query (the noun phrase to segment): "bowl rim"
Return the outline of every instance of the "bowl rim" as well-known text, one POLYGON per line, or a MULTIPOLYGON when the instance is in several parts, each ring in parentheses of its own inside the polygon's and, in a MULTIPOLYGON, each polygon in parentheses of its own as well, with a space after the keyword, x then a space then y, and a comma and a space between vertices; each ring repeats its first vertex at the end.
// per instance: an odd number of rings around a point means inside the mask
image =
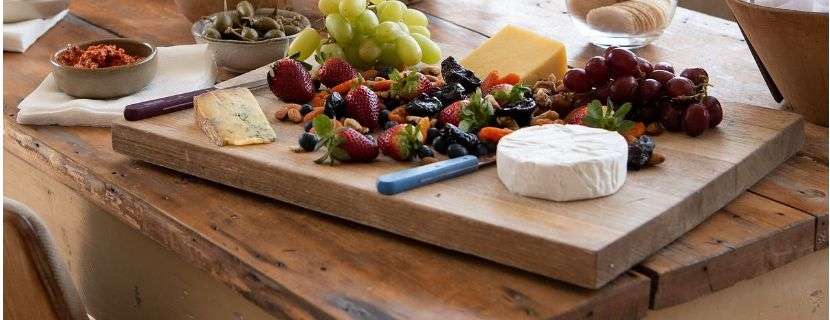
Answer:
POLYGON ((812 16, 817 17, 825 17, 830 16, 830 13, 826 12, 807 11, 799 10, 784 8, 780 8, 762 5, 755 3, 750 2, 746 0, 728 0, 728 2, 740 3, 740 5, 745 5, 757 9, 764 10, 776 13, 797 14, 803 14, 812 16))
POLYGON ((53 67, 74 72, 85 72, 94 73, 106 71, 125 71, 131 69, 140 67, 156 59, 157 53, 157 48, 154 46, 142 40, 127 38, 109 38, 107 39, 103 39, 81 42, 67 45, 53 54, 50 58, 50 62, 53 67), (91 69, 92 68, 79 68, 62 64, 57 61, 58 57, 67 50, 75 46, 84 48, 92 45, 101 44, 113 44, 118 45, 119 41, 121 43, 127 42, 144 46, 152 50, 150 54, 146 56, 140 61, 131 64, 125 65, 91 69))
MULTIPOLYGON (((234 12, 237 10, 227 10, 218 12, 202 17, 193 23, 191 30, 192 35, 197 38, 212 43, 229 43, 247 45, 257 45, 267 43, 289 40, 295 38, 300 34, 299 32, 295 34, 282 37, 263 40, 251 41, 247 41, 227 39, 218 39, 206 38, 199 32, 197 32, 197 26, 204 24, 208 17, 225 12, 234 12)), ((275 10, 281 13, 286 12, 302 17, 303 25, 299 27, 303 29, 311 27, 311 22, 306 16, 294 11, 275 8, 257 8, 256 12, 267 10, 273 13, 275 10)))

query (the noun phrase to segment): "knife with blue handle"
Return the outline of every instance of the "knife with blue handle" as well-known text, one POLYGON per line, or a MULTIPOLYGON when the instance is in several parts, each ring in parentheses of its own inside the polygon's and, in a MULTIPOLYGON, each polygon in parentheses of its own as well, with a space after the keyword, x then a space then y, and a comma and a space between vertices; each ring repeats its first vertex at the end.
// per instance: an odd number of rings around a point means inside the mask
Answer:
POLYGON ((385 195, 392 195, 443 180, 457 177, 474 171, 481 167, 494 163, 496 161, 494 156, 480 158, 470 155, 460 157, 437 162, 430 164, 386 174, 378 178, 377 185, 378 192, 385 195))

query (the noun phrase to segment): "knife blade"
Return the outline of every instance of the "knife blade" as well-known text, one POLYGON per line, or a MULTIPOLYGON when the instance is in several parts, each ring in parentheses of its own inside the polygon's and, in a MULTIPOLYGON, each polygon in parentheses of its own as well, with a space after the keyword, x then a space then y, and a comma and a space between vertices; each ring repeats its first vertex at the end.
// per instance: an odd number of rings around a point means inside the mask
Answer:
POLYGON ((457 177, 477 170, 482 167, 496 163, 496 156, 477 157, 470 155, 460 157, 441 161, 433 163, 390 173, 380 176, 377 181, 377 189, 379 193, 386 195, 392 195, 423 186, 440 181, 457 177))
POLYGON ((129 121, 137 121, 160 115, 190 108, 193 106, 193 98, 204 93, 219 89, 225 89, 239 87, 245 87, 254 90, 258 89, 267 85, 267 79, 263 78, 253 81, 230 85, 223 83, 217 84, 212 87, 160 98, 128 105, 125 107, 124 114, 125 119, 129 121))

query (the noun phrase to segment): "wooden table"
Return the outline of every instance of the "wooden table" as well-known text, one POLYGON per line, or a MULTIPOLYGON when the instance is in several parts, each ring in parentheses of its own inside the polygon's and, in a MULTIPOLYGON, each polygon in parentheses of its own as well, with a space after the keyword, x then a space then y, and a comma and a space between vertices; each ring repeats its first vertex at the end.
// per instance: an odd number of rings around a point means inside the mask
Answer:
MULTIPOLYGON (((112 215, 129 228, 143 234, 277 318, 432 319, 526 318, 565 319, 635 319, 645 317, 649 309, 660 309, 684 303, 770 271, 827 246, 828 129, 807 125, 807 140, 803 151, 692 231, 600 290, 586 290, 315 213, 129 159, 111 151, 109 129, 97 128, 23 126, 14 121, 17 103, 39 84, 48 71, 48 55, 69 42, 111 37, 137 37, 158 45, 192 44, 188 22, 177 13, 172 1, 154 0, 140 1, 114 0, 103 6, 92 0, 73 0, 70 14, 24 54, 4 53, 5 109, 4 154, 26 164, 112 215)), ((776 108, 735 23, 679 8, 673 24, 662 38, 638 52, 654 61, 671 61, 678 67, 705 66, 714 79, 713 94, 723 99, 776 108)), ((434 40, 449 44, 449 53, 467 51, 510 22, 567 42, 571 64, 578 65, 601 50, 588 44, 574 31, 561 1, 513 1, 427 0, 415 6, 429 15, 434 40)), ((8 195, 32 187, 22 178, 21 185, 6 185, 8 195)), ((316 1, 294 1, 300 11, 311 13, 316 1)), ((6 175, 27 176, 6 165, 6 175)), ((136 286, 135 300, 138 306, 142 300, 136 286)))

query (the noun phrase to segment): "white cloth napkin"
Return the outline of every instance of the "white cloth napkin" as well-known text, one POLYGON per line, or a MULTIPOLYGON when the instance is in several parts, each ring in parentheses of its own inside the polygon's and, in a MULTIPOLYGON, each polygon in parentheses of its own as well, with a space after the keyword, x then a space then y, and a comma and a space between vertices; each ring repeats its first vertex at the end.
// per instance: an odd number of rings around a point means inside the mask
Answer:
POLYGON ((31 20, 5 24, 3 26, 3 51, 23 52, 41 36, 66 16, 69 10, 65 10, 50 18, 46 19, 35 19, 31 20))
POLYGON ((147 87, 129 96, 110 100, 76 99, 59 90, 51 74, 28 96, 18 105, 17 122, 22 124, 45 125, 55 124, 66 126, 108 126, 115 120, 123 118, 123 110, 126 105, 206 88, 214 84, 216 77, 216 68, 206 44, 159 47, 157 55, 158 63, 157 75, 147 87))

